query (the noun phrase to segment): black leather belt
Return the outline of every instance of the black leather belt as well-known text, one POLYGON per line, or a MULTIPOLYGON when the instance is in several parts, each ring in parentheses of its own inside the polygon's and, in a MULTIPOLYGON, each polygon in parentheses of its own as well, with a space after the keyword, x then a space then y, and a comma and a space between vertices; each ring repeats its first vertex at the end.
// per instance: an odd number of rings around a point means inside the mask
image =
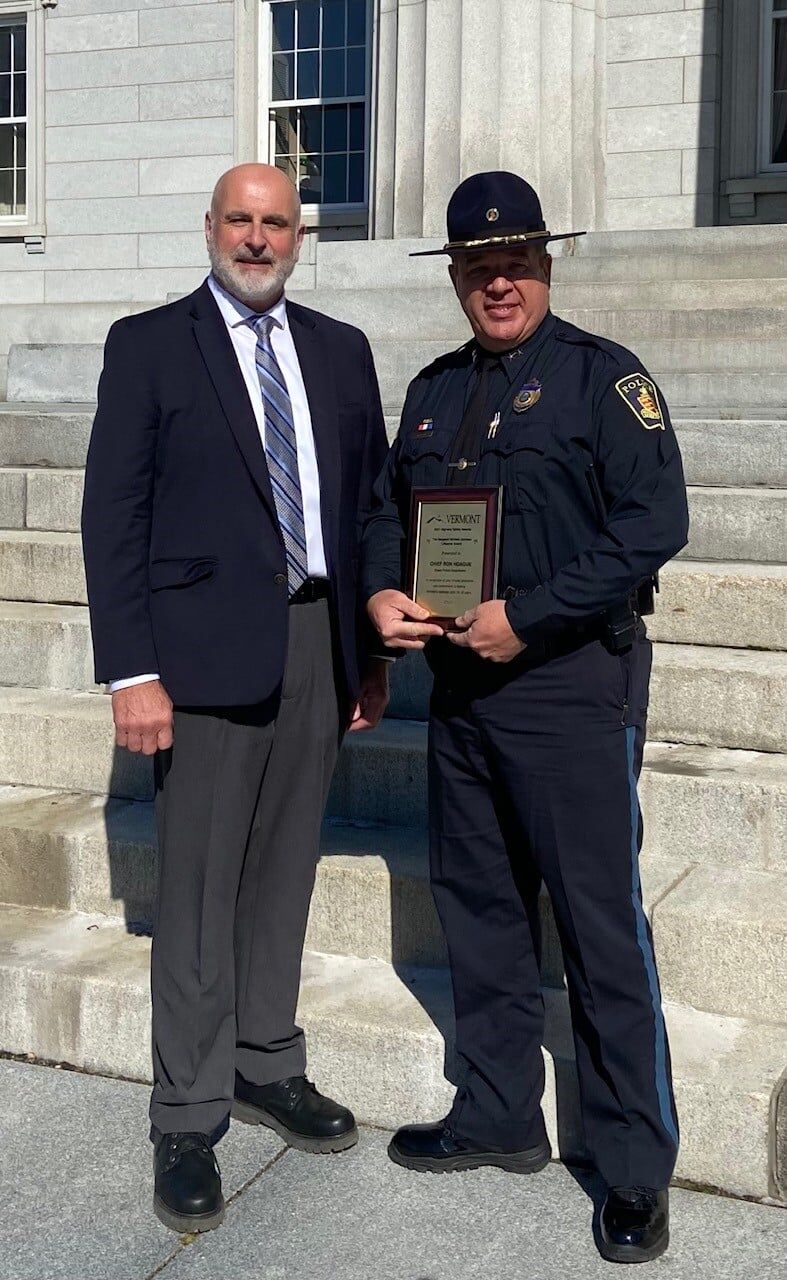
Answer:
POLYGON ((322 578, 308 578, 301 585, 289 598, 289 604, 312 603, 321 599, 327 599, 330 594, 330 583, 328 579, 322 578))

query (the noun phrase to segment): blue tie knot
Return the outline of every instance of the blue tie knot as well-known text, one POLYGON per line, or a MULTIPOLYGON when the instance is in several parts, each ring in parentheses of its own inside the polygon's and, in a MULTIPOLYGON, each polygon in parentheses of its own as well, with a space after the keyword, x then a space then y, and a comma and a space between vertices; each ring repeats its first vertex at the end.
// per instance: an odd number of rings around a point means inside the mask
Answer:
POLYGON ((275 323, 274 317, 267 313, 249 316, 247 322, 255 331, 259 340, 263 341, 270 339, 270 335, 275 323))

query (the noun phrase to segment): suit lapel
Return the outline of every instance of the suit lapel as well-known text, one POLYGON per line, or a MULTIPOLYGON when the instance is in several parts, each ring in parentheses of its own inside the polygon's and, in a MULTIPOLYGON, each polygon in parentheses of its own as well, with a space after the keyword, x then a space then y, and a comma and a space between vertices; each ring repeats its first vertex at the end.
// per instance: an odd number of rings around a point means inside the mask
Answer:
POLYGON ((310 411, 320 483, 320 498, 323 536, 329 568, 334 559, 341 476, 338 423, 338 398, 332 365, 324 343, 321 339, 313 314, 298 305, 287 301, 287 313, 302 375, 310 411))
POLYGON ((218 397, 222 410, 256 486, 275 520, 278 520, 263 447, 254 413, 226 326, 206 282, 196 291, 191 313, 195 336, 218 397))

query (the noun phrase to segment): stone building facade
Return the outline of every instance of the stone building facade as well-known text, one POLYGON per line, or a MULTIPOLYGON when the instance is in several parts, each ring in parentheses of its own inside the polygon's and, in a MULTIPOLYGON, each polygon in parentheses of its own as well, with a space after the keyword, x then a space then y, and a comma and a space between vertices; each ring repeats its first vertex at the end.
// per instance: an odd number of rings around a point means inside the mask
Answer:
POLYGON ((274 159, 293 173, 304 191, 307 223, 321 239, 441 236, 446 199, 460 178, 479 168, 507 167, 527 175, 541 191, 549 222, 556 227, 619 230, 775 222, 787 219, 787 4, 780 0, 0 0, 0 299, 5 302, 151 301, 192 286, 205 261, 200 219, 217 174, 239 159, 274 159))

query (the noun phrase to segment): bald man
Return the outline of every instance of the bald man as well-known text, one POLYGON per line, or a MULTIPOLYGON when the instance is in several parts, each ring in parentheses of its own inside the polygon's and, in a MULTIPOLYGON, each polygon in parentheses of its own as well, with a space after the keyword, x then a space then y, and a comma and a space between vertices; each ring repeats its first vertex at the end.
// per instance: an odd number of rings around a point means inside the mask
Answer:
POLYGON ((357 592, 358 541, 387 442, 370 345, 360 331, 285 300, 284 287, 295 266, 304 234, 297 191, 279 170, 265 165, 242 165, 220 178, 204 223, 211 273, 195 293, 177 302, 116 321, 108 335, 87 464, 82 526, 97 681, 110 686, 117 747, 154 757, 159 880, 152 955, 154 1207, 159 1219, 178 1233, 218 1227, 225 1208, 213 1146, 227 1129, 230 1117, 272 1128, 291 1145, 310 1152, 339 1152, 358 1141, 352 1112, 318 1093, 306 1076, 304 1037, 295 1020, 302 951, 326 797, 343 732, 371 729, 381 717, 388 697, 386 661, 376 655, 357 592))

